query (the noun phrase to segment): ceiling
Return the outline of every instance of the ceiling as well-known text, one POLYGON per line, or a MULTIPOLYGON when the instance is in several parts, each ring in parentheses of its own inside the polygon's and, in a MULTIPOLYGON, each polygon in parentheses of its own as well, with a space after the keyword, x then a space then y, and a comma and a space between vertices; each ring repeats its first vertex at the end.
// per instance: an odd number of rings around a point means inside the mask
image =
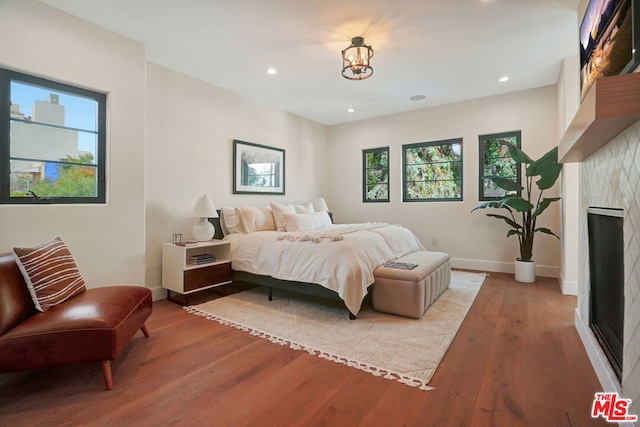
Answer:
POLYGON ((326 125, 330 125, 471 99, 556 84, 562 59, 578 54, 576 0, 189 0, 39 0, 47 4, 144 44, 148 61, 243 95, 257 104, 281 109, 326 125), (362 81, 350 81, 341 76, 341 52, 354 36, 361 36, 374 48, 373 77, 362 81), (422 101, 410 101, 413 95, 425 95, 422 101), (271 66, 278 71, 274 76, 266 73, 271 66), (508 82, 499 83, 501 76, 509 76, 508 82))

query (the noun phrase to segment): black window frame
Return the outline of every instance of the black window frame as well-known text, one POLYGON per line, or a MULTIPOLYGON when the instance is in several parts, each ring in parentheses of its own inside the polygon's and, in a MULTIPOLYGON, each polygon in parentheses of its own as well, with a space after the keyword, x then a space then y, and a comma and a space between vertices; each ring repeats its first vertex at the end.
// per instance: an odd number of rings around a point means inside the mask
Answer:
POLYGON ((402 145, 402 164, 403 186, 403 202, 459 202, 464 200, 464 167, 463 144, 463 137, 443 140, 406 144, 402 145), (429 198, 411 199, 407 197, 407 186, 408 182, 407 177, 407 150, 412 148, 434 146, 453 145, 458 143, 460 146, 460 197, 452 198, 429 198))
MULTIPOLYGON (((0 205, 17 204, 39 205, 46 204, 106 204, 106 108, 107 94, 16 71, 0 68, 0 205), (97 179, 97 194, 93 197, 39 197, 35 195, 31 197, 11 197, 10 189, 11 163, 11 82, 16 82, 38 86, 57 92, 63 92, 70 95, 91 99, 97 101, 97 127, 96 132, 97 144, 95 164, 97 179)), ((59 128, 77 130, 77 129, 58 126, 59 128)))
MULTIPOLYGON (((478 136, 479 140, 479 168, 478 172, 479 176, 478 189, 478 193, 479 201, 486 201, 499 200, 502 196, 497 196, 493 197, 485 195, 484 188, 484 181, 486 178, 484 174, 485 164, 486 159, 485 156, 485 147, 487 142, 506 138, 515 137, 516 139, 516 147, 521 149, 521 131, 511 131, 509 132, 504 132, 492 134, 480 135, 478 136)), ((515 182, 521 186, 522 184, 522 179, 521 175, 522 169, 521 163, 516 162, 516 167, 517 169, 515 182)), ((521 196, 521 190, 516 193, 521 196)))
POLYGON ((389 146, 371 149, 362 149, 363 155, 363 174, 362 179, 363 183, 362 192, 363 190, 362 199, 363 203, 381 203, 390 202, 390 175, 389 171, 390 163, 389 150, 389 146), (387 156, 387 163, 386 170, 387 168, 386 179, 387 177, 386 183, 382 182, 377 183, 380 184, 385 184, 387 187, 387 199, 367 199, 368 169, 375 169, 369 167, 368 163, 367 154, 377 153, 381 152, 386 152, 387 156))

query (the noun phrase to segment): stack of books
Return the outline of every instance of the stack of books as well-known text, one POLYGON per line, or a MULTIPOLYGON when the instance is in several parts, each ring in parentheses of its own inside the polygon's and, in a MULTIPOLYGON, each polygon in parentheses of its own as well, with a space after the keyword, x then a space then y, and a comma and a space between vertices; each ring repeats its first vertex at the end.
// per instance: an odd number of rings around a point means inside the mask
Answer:
POLYGON ((216 260, 215 256, 211 254, 206 253, 204 254, 200 254, 194 255, 189 257, 189 263, 192 264, 197 265, 215 262, 216 260))

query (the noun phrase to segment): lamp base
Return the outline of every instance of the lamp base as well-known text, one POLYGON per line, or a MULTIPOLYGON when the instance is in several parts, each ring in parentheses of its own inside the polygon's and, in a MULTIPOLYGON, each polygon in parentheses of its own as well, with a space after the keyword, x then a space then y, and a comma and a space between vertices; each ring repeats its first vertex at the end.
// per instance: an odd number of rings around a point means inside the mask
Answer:
POLYGON ((201 242, 208 241, 212 239, 215 233, 215 229, 213 225, 206 218, 202 218, 193 226, 192 232, 194 239, 201 242))

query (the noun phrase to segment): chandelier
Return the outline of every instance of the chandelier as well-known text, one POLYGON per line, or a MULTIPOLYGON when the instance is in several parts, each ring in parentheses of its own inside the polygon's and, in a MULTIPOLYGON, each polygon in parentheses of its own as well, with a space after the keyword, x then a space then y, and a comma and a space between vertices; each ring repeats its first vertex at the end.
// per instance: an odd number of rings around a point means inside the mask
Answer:
POLYGON ((369 78, 373 73, 373 69, 370 64, 370 61, 373 56, 374 52, 371 46, 364 44, 364 37, 353 37, 351 43, 351 45, 342 51, 343 65, 342 72, 342 76, 350 80, 363 80, 369 78))

